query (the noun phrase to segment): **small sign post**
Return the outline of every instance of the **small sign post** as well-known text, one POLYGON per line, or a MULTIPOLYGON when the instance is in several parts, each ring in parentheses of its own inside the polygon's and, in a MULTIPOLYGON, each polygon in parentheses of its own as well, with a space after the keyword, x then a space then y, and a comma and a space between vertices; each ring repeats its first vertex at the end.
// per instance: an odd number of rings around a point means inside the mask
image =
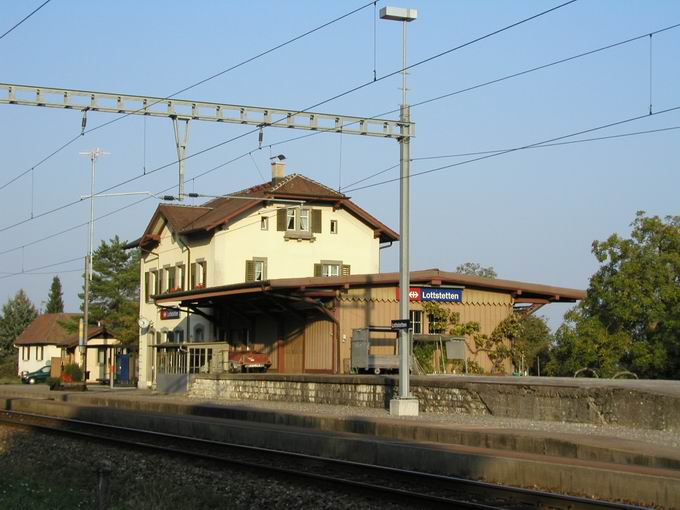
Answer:
POLYGON ((391 329, 394 331, 402 331, 402 330, 406 331, 410 330, 412 326, 411 323, 411 319, 399 319, 395 320, 391 320, 391 329))

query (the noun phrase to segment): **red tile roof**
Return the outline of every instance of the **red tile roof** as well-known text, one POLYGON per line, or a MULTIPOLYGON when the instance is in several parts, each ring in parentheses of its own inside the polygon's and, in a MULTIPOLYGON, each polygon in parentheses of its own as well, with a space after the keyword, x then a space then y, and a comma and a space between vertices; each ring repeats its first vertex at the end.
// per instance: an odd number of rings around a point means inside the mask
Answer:
POLYGON ((261 206, 264 201, 272 199, 298 199, 313 202, 321 202, 330 203, 340 208, 344 208, 375 230, 383 242, 397 241, 399 237, 397 233, 355 204, 345 195, 305 176, 294 173, 273 184, 271 181, 233 193, 228 196, 213 199, 199 207, 195 206, 161 204, 157 209, 142 237, 130 243, 126 247, 140 246, 158 240, 156 233, 152 231, 159 218, 164 218, 175 232, 182 234, 196 233, 201 231, 208 232, 228 222, 241 214, 261 206), (238 197, 260 198, 263 200, 241 200, 229 196, 238 197))
POLYGON ((17 338, 14 343, 16 345, 44 345, 49 344, 69 347, 78 344, 77 334, 70 333, 60 324, 71 320, 69 319, 80 317, 80 314, 74 313, 51 313, 40 315, 30 324, 26 328, 17 338))

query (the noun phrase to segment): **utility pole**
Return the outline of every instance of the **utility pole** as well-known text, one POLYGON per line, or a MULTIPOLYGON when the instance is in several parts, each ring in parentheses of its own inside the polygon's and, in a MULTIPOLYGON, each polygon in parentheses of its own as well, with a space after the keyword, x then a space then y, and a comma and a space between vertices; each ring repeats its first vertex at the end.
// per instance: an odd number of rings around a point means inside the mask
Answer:
MULTIPOLYGON (((409 220, 410 214, 409 207, 410 185, 410 111, 407 100, 407 24, 417 18, 417 10, 397 7, 383 7, 380 11, 380 17, 387 20, 398 21, 402 22, 402 37, 403 41, 402 56, 402 102, 400 108, 400 214, 400 279, 399 283, 400 295, 399 303, 400 319, 405 320, 410 319, 409 308, 410 300, 409 296, 410 284, 409 257, 409 220)), ((410 394, 410 382, 411 330, 407 329, 399 331, 399 397, 390 401, 390 414, 398 416, 417 416, 419 412, 419 401, 410 394)))
POLYGON ((90 285, 92 278, 92 265, 94 234, 94 210, 95 190, 96 168, 96 161, 98 157, 109 154, 101 149, 97 148, 87 152, 81 152, 78 154, 90 156, 91 165, 91 183, 90 206, 90 219, 88 233, 88 254, 85 259, 85 280, 84 301, 83 314, 84 312, 83 325, 83 343, 80 347, 81 352, 81 356, 85 385, 87 382, 87 349, 89 316, 90 285))

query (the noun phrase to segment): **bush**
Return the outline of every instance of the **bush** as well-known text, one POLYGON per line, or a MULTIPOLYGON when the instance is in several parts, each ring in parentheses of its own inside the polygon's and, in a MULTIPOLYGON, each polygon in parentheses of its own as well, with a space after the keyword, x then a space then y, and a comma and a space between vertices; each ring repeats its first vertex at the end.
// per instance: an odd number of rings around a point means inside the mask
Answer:
POLYGON ((8 355, 3 358, 0 358, 0 384, 7 384, 16 383, 20 380, 17 374, 18 360, 17 354, 13 353, 8 355))
POLYGON ((69 364, 65 365, 62 371, 62 379, 66 382, 78 382, 82 381, 83 376, 83 372, 80 366, 74 363, 69 364))
POLYGON ((59 378, 53 377, 49 377, 46 381, 47 385, 49 386, 50 390, 54 390, 60 387, 61 385, 61 379, 59 378))

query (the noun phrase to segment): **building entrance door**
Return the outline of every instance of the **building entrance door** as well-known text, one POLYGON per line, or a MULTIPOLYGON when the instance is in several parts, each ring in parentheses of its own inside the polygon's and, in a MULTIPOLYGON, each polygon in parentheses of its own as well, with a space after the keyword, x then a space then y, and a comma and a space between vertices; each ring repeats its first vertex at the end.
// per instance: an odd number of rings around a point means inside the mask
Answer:
POLYGON ((288 373, 303 373, 304 343, 304 324, 300 321, 294 321, 290 326, 286 324, 287 333, 284 340, 284 350, 285 356, 284 367, 284 371, 288 373))

